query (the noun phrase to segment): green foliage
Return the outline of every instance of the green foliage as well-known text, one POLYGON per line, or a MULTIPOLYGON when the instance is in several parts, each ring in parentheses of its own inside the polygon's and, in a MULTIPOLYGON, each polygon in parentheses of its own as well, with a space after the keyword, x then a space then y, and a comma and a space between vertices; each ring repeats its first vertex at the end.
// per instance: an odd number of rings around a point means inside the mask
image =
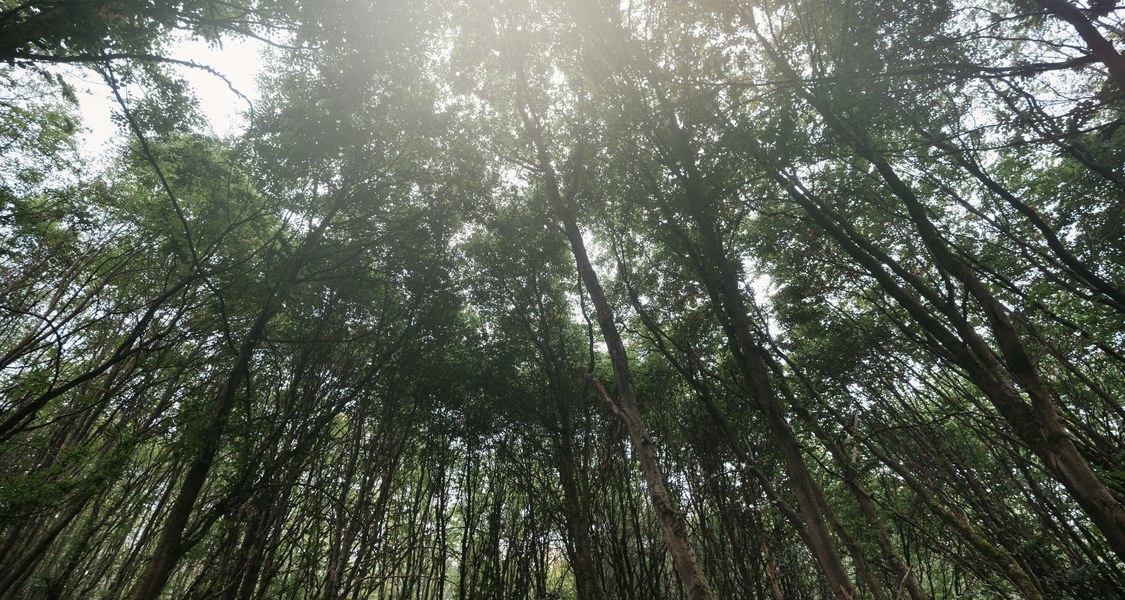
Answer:
MULTIPOLYGON (((1105 518, 1125 495, 1122 393, 1125 163, 1120 97, 1067 24, 1034 7, 983 2, 704 2, 178 2, 0 2, 0 234, 0 597, 678 598, 681 594, 667 523, 679 523, 717 597, 832 598, 826 555, 835 551, 859 597, 1117 598, 1125 592, 1121 551, 1105 518), (262 95, 247 131, 224 140, 208 135, 191 89, 162 64, 161 51, 185 34, 216 42, 241 32, 278 42, 262 70, 262 95), (123 93, 121 150, 97 173, 76 156, 77 106, 57 62, 86 64, 123 93), (640 428, 621 420, 625 370, 611 359, 601 327, 621 333, 642 422, 680 516, 667 519, 640 464, 640 428), (584 244, 615 320, 599 324, 591 292, 574 267, 584 244), (1070 475, 1085 466, 1104 496, 1095 504, 1070 475), (818 548, 810 525, 822 522, 830 549, 818 548)), ((1111 11, 1092 25, 1111 40, 1119 24, 1111 11)))
POLYGON ((0 120, 0 195, 22 195, 42 185, 49 176, 56 176, 77 162, 73 138, 78 126, 75 96, 61 76, 3 67, 0 73, 0 120))

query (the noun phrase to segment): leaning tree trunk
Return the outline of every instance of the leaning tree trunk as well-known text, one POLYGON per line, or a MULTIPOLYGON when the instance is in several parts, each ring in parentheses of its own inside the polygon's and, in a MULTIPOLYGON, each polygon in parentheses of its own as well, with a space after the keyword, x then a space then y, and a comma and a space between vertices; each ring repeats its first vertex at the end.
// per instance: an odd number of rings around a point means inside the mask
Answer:
POLYGON ((538 130, 524 112, 525 127, 534 139, 539 165, 551 207, 561 220, 575 259, 579 275, 589 294, 595 309, 596 316, 611 362, 618 394, 618 402, 613 402, 599 382, 591 377, 601 393, 627 428, 632 446, 642 470, 652 506, 659 522, 663 539, 673 559, 676 571, 689 599, 700 600, 713 598, 711 588, 688 540, 683 519, 667 486, 655 446, 648 432, 639 408, 625 346, 616 325, 616 318, 589 258, 574 210, 563 196, 555 173, 538 130))
POLYGON ((317 227, 310 231, 287 264, 279 280, 270 293, 250 330, 244 336, 232 368, 216 395, 210 418, 197 433, 200 442, 192 456, 187 470, 162 529, 153 556, 132 595, 135 600, 155 600, 161 593, 178 561, 186 551, 183 535, 195 505, 218 454, 229 416, 234 406, 238 391, 249 375, 250 362, 258 345, 265 336, 266 328, 297 283, 298 276, 311 250, 318 246, 328 227, 347 199, 347 194, 341 190, 317 227))
MULTIPOLYGON (((813 92, 798 85, 798 93, 815 109, 830 130, 841 137, 855 153, 872 165, 892 194, 900 200, 938 270, 954 278, 982 310, 999 349, 999 358, 978 332, 962 323, 955 334, 944 327, 928 310, 893 283, 883 268, 884 263, 922 292, 916 277, 893 265, 873 247, 858 248, 859 242, 843 222, 831 223, 827 217, 829 209, 777 170, 774 176, 815 222, 826 225, 838 240, 906 310, 948 350, 952 359, 966 370, 971 380, 984 392, 1021 441, 1042 460, 1048 472, 1059 482, 1098 528, 1118 557, 1125 556, 1125 508, 1078 450, 1057 411, 1050 386, 1042 378, 1002 302, 992 294, 969 265, 958 257, 931 221, 926 208, 910 186, 900 178, 891 164, 875 149, 866 135, 853 127, 813 92), (1019 388, 1028 395, 1030 405, 1024 401, 1019 388)), ((797 84, 803 80, 774 44, 759 31, 752 12, 743 11, 754 37, 772 63, 785 77, 797 84)))

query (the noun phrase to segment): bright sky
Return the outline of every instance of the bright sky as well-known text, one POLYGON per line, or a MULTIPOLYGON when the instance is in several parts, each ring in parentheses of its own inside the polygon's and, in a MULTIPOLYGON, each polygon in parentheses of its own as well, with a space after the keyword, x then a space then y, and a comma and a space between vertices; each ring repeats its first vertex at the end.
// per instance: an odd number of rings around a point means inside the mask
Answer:
MULTIPOLYGON (((223 75, 244 95, 252 101, 257 101, 258 93, 255 78, 262 63, 265 44, 255 39, 225 39, 222 48, 214 48, 199 40, 186 40, 172 45, 167 55, 172 58, 193 61, 210 67, 223 75)), ((96 160, 113 148, 113 140, 121 133, 111 119, 118 107, 108 86, 97 76, 87 70, 76 71, 71 81, 76 88, 86 134, 81 136, 80 147, 85 156, 96 160)), ((174 67, 176 73, 191 84, 199 98, 202 111, 211 124, 212 133, 222 136, 239 132, 247 125, 241 113, 248 109, 247 102, 232 92, 225 81, 203 70, 186 67, 174 67)))

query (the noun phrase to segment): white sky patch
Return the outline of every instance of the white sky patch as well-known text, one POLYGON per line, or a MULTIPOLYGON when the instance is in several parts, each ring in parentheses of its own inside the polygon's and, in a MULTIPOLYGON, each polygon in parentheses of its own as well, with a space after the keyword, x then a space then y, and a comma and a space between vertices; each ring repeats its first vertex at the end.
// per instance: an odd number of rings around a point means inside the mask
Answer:
MULTIPOLYGON (((262 66, 267 44, 259 40, 247 38, 224 39, 221 46, 213 46, 202 40, 185 38, 170 45, 164 55, 170 58, 204 65, 225 77, 227 81, 205 70, 184 66, 170 65, 171 69, 190 84, 199 100, 201 112, 209 124, 210 133, 223 137, 237 134, 245 130, 248 124, 246 114, 251 108, 247 101, 256 102, 259 96, 256 78, 262 66)), ((109 86, 95 73, 87 69, 74 68, 68 78, 76 89, 84 130, 79 139, 79 148, 83 155, 94 160, 102 159, 112 149, 122 133, 111 118, 118 109, 109 86)))
POLYGON ((200 100, 201 110, 210 123, 214 133, 223 136, 242 132, 247 125, 245 114, 251 107, 246 101, 257 102, 259 95, 256 79, 264 60, 265 43, 251 38, 238 38, 225 41, 221 48, 214 48, 199 40, 193 40, 177 46, 176 51, 191 60, 208 66, 230 80, 230 85, 218 77, 200 69, 184 68, 179 69, 181 74, 193 87, 200 100), (247 98, 240 98, 230 87, 247 98))
POLYGON ((747 278, 743 280, 743 285, 748 287, 753 293, 756 302, 769 302, 773 295, 774 287, 772 279, 767 273, 761 272, 753 258, 745 255, 742 259, 743 270, 747 278))

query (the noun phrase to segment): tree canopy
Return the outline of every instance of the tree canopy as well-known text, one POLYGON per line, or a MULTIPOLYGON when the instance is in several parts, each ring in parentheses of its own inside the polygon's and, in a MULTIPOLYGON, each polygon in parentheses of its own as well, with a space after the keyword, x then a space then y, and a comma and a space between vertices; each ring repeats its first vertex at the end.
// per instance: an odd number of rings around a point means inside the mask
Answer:
POLYGON ((802 599, 1119 598, 1125 595, 1125 57, 1125 10, 1103 0, 773 1, 712 0, 104 1, 0 1, 0 595, 0 600, 46 598, 802 599), (217 69, 168 51, 185 38, 221 44, 250 36, 269 45, 245 131, 215 137, 176 68, 217 69), (82 157, 74 68, 107 83, 120 133, 108 162, 94 166, 82 157))

